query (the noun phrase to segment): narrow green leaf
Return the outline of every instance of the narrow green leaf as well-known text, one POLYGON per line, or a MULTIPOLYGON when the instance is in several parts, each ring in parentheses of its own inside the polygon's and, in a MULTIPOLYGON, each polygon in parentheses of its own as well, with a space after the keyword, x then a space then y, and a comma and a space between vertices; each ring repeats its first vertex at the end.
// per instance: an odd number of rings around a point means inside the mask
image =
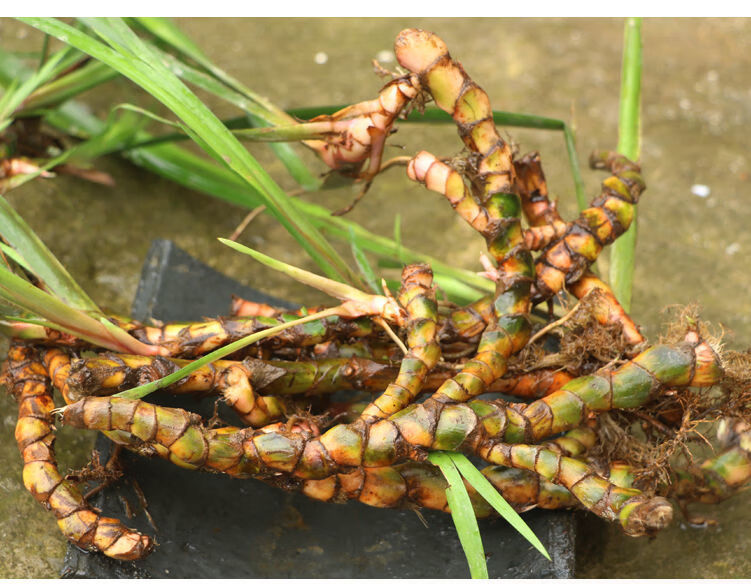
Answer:
POLYGON ((206 56, 196 44, 178 27, 170 20, 166 18, 152 17, 139 17, 134 19, 140 26, 155 36, 188 56, 198 63, 202 63, 208 60, 206 56))
POLYGON ((4 243, 0 242, 0 250, 2 250, 2 253, 24 269, 29 272, 33 273, 33 269, 15 249, 9 246, 4 243))
POLYGON ((454 267, 434 257, 398 245, 391 239, 373 234, 361 226, 345 218, 333 216, 327 209, 313 203, 297 198, 294 203, 298 208, 305 212, 314 224, 320 227, 326 232, 344 239, 348 239, 350 228, 354 231, 358 244, 362 249, 384 257, 397 258, 401 257, 401 261, 410 263, 419 262, 430 264, 433 271, 456 279, 481 291, 492 293, 495 289, 495 285, 487 279, 471 271, 454 267))
POLYGON ((467 285, 461 281, 451 276, 447 276, 441 273, 434 273, 434 279, 436 286, 448 296, 448 299, 461 305, 464 305, 479 299, 483 294, 475 288, 467 285))
MULTIPOLYGON (((628 18, 625 23, 623 58, 619 115, 619 129, 618 152, 624 155, 631 160, 638 161, 640 154, 640 130, 642 48, 641 35, 641 18, 628 18)), ((615 241, 611 248, 610 261, 610 284, 616 297, 627 312, 630 310, 632 296, 637 230, 637 210, 635 209, 632 223, 629 229, 615 241)))
MULTIPOLYGON (((21 338, 47 340, 48 335, 44 327, 75 336, 83 338, 76 330, 57 323, 46 320, 35 318, 27 318, 19 316, 10 315, 3 318, 7 321, 11 321, 5 326, 12 332, 9 336, 21 338), (18 328, 24 325, 29 328, 18 328)), ((98 340, 98 337, 92 335, 92 339, 98 340)))
POLYGON ((135 106, 124 105, 118 106, 111 111, 103 127, 88 139, 68 151, 68 158, 79 163, 88 162, 95 158, 121 150, 136 139, 145 123, 145 119, 139 117, 140 112, 135 106))
POLYGON ((31 340, 46 339, 47 335, 43 325, 21 322, 8 322, 7 318, 0 321, 0 334, 13 338, 31 340))
MULTIPOLYGON (((17 79, 12 79, 3 90, 2 97, 0 97, 0 112, 7 111, 11 111, 13 107, 12 103, 16 95, 21 84, 21 81, 17 79)), ((12 122, 12 120, 9 116, 4 119, 0 118, 0 132, 4 131, 12 122)))
MULTIPOLYGON (((306 165, 290 144, 282 143, 269 143, 269 148, 275 153, 292 177, 302 188, 308 191, 312 191, 319 190, 323 183, 322 179, 312 174, 306 165)), ((248 117, 253 124, 257 126, 264 126, 268 122, 249 113, 248 117)))
POLYGON ((0 297, 26 311, 40 316, 64 328, 69 332, 82 339, 111 350, 144 355, 154 355, 160 352, 157 347, 143 344, 119 328, 116 332, 107 328, 94 318, 81 311, 72 308, 57 298, 40 290, 19 276, 3 268, 0 269, 0 297))
POLYGON ((38 69, 42 67, 46 61, 49 55, 49 49, 50 39, 49 35, 44 34, 43 37, 41 53, 38 69))
POLYGON ((396 255, 397 259, 402 260, 402 250, 401 227, 401 214, 397 212, 394 218, 393 238, 396 245, 396 255))
POLYGON ((350 245, 353 256, 358 267, 365 280, 372 292, 377 294, 380 293, 377 283, 377 278, 367 258, 362 250, 358 245, 354 232, 350 229, 350 245))
MULTIPOLYGON (((245 116, 237 116, 220 120, 225 127, 231 130, 237 138, 250 142, 267 142, 271 146, 276 143, 291 142, 312 139, 320 139, 331 133, 327 127, 317 123, 295 123, 280 125, 270 125, 264 120, 248 112, 245 116)), ((138 142, 132 145, 133 148, 140 148, 162 143, 183 141, 189 138, 185 133, 167 133, 138 142)), ((302 165, 309 172, 297 155, 295 153, 296 163, 302 165)), ((316 179, 316 185, 322 184, 321 180, 316 179)), ((353 183, 353 178, 348 181, 353 183)))
POLYGON ((237 138, 245 141, 256 142, 290 142, 323 138, 325 134, 319 131, 317 124, 308 124, 303 123, 280 126, 270 126, 259 128, 236 129, 232 132, 237 138))
POLYGON ((572 129, 567 125, 563 128, 564 140, 569 160, 569 165, 574 183, 578 209, 582 211, 590 205, 585 193, 584 184, 581 174, 575 142, 575 137, 572 129))
POLYGON ((188 129, 182 124, 167 119, 152 112, 151 111, 136 105, 127 103, 121 103, 123 104, 118 104, 112 107, 110 114, 118 110, 123 110, 133 112, 141 115, 147 118, 160 123, 180 130, 187 133, 188 129))
POLYGON ((266 109, 211 76, 196 69, 178 60, 172 55, 152 47, 172 73, 183 80, 228 102, 246 112, 275 125, 287 125, 294 124, 294 120, 289 119, 286 115, 282 121, 270 115, 266 109))
POLYGON ((475 579, 479 578, 488 579, 487 564, 477 521, 466 487, 450 454, 445 452, 431 452, 428 456, 428 460, 439 467, 450 486, 446 490, 446 496, 454 523, 469 566, 471 577, 475 579))
MULTIPOLYGON (((493 114, 494 122, 499 125, 537 129, 556 130, 563 130, 566 124, 561 120, 538 115, 494 110, 493 114)), ((404 121, 415 123, 442 123, 451 124, 455 123, 451 116, 444 111, 434 106, 424 108, 424 112, 413 110, 404 121)), ((319 115, 330 115, 346 107, 346 105, 328 105, 324 106, 295 108, 286 111, 293 117, 303 119, 310 119, 319 115)))
POLYGON ((470 485, 519 533, 526 539, 547 559, 551 559, 546 549, 537 537, 519 515, 479 470, 461 453, 448 453, 458 469, 470 485))

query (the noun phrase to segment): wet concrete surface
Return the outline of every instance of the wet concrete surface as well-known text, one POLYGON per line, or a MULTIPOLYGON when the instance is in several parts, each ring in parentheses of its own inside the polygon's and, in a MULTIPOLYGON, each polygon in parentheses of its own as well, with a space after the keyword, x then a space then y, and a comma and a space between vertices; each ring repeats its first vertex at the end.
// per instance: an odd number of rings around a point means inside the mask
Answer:
MULTIPOLYGON (((751 240, 748 229, 751 174, 748 129, 751 125, 751 20, 649 19, 644 22, 643 130, 642 161, 648 188, 641 202, 633 315, 651 340, 658 337, 666 305, 700 302, 703 317, 726 328, 729 348, 751 346, 751 302, 746 269, 751 240), (706 198, 691 193, 696 184, 709 186, 706 198)), ((184 20, 180 23, 217 64, 284 108, 358 101, 373 97, 382 83, 371 71, 370 60, 387 54, 399 29, 412 26, 436 31, 477 82, 489 93, 495 109, 539 114, 573 122, 582 163, 592 149, 616 147, 622 21, 593 19, 395 19, 369 20, 338 19, 184 20)), ((69 177, 34 182, 7 196, 96 302, 116 312, 127 313, 151 239, 168 238, 213 267, 257 289, 304 304, 321 302, 323 298, 231 252, 214 239, 231 233, 245 211, 173 185, 118 160, 106 158, 96 165, 116 178, 117 188, 107 189, 69 177)), ((579 577, 750 577, 748 492, 702 512, 719 520, 719 527, 698 531, 677 520, 671 528, 653 541, 625 538, 616 527, 594 525, 579 538, 579 577)), ((437 196, 409 183, 399 171, 391 171, 379 179, 349 217, 379 234, 391 235, 396 212, 401 215, 404 244, 474 270, 483 245, 437 196)), ((10 398, 1 395, 0 488, 0 577, 41 577, 58 575, 65 547, 53 520, 23 490, 17 451, 13 443, 14 405, 10 398)), ((559 133, 506 128, 521 151, 540 150, 551 190, 566 218, 575 214, 575 202, 562 139, 559 133)), ((405 149, 390 148, 388 156, 426 149, 443 156, 459 153, 461 145, 451 126, 405 126, 390 141, 405 149)), ((240 240, 287 262, 310 268, 314 267, 273 220, 261 215, 240 240)), ((85 96, 94 111, 103 116, 114 103, 142 98, 123 81, 85 96)), ((58 447, 64 468, 82 465, 94 438, 64 431, 58 447)), ((0 41, 3 46, 35 51, 40 37, 12 21, 0 19, 0 41)), ((356 193, 353 187, 315 194, 315 200, 335 210, 347 204, 356 193)), ((293 185, 263 146, 251 150, 286 189, 293 185)), ((589 195, 596 195, 602 175, 583 169, 589 195)), ((229 106, 208 100, 220 116, 237 115, 229 106)))

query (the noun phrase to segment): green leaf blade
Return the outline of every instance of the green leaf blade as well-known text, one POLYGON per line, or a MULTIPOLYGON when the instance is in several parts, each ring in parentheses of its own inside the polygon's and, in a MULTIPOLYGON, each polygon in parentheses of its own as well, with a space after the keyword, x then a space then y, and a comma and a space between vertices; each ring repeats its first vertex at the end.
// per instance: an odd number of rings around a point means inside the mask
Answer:
POLYGON ((105 326, 97 318, 67 305, 57 298, 44 292, 2 266, 0 270, 0 298, 33 314, 39 315, 74 335, 84 340, 111 350, 136 354, 147 355, 159 354, 159 348, 151 345, 147 345, 130 336, 123 330, 113 326, 109 327, 105 326))
POLYGON ((362 249, 359 246, 352 230, 350 230, 350 244, 353 257, 366 283, 373 293, 377 294, 380 293, 377 283, 377 279, 371 265, 362 249))
MULTIPOLYGON (((628 18, 625 23, 622 74, 621 79, 621 92, 619 110, 619 129, 618 152, 633 161, 638 161, 640 156, 641 116, 641 81, 642 59, 641 18, 628 18)), ((615 241, 611 248, 609 277, 611 287, 620 303, 627 312, 630 310, 632 297, 635 262, 635 253, 637 234, 637 209, 635 209, 632 223, 628 230, 615 241)))
POLYGON ((479 470, 463 455, 459 453, 451 453, 452 460, 463 476, 472 486, 507 522, 539 551, 546 559, 551 560, 550 555, 537 537, 519 515, 479 470))
POLYGON ((466 556, 472 579, 488 579, 487 564, 477 521, 467 490, 451 455, 453 453, 439 452, 433 452, 428 455, 428 460, 439 467, 449 484, 446 493, 447 499, 461 544, 466 556))

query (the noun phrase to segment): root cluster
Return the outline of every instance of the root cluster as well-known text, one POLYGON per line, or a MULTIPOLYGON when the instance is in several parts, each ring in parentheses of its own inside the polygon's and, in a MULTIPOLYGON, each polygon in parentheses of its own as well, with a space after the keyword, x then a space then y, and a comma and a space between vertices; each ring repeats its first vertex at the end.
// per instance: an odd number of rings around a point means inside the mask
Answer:
MULTIPOLYGON (((113 318, 113 323, 144 344, 149 356, 104 352, 75 338, 46 331, 14 341, 4 371, 5 382, 20 404, 16 436, 24 463, 24 483, 35 498, 55 515, 62 533, 77 545, 124 560, 139 559, 152 550, 154 541, 90 507, 72 477, 62 477, 55 462, 52 390, 57 389, 68 404, 60 413, 61 424, 101 431, 120 446, 191 469, 261 480, 327 502, 355 500, 374 506, 448 509, 445 478, 427 459, 432 451, 457 451, 482 461, 484 476, 517 509, 580 507, 619 524, 631 536, 651 535, 668 525, 674 512, 669 500, 713 502, 729 496, 751 479, 751 353, 726 352, 690 309, 680 314, 659 344, 650 345, 607 285, 589 269, 603 248, 628 229, 645 186, 639 165, 615 152, 594 152, 589 165, 609 172, 592 204, 571 222, 560 217, 548 191, 538 154, 519 157, 496 130, 488 96, 450 55, 443 41, 431 33, 409 28, 398 35, 394 52, 407 73, 388 82, 377 98, 310 121, 325 137, 305 142, 333 169, 355 174, 368 185, 382 167, 383 146, 400 114, 427 95, 453 117, 468 155, 450 164, 423 150, 409 159, 406 176, 442 196, 488 243, 483 274, 497 284, 495 292, 468 305, 439 309, 430 265, 406 265, 398 294, 370 295, 298 270, 288 270, 344 300, 338 307, 287 314, 270 306, 235 299, 232 316, 196 323, 148 324, 113 318), (235 424, 114 394, 163 378, 200 356, 248 335, 301 319, 242 353, 199 368, 164 390, 220 400, 232 408, 235 424), (531 308, 558 299, 576 306, 541 320, 531 308), (716 421, 723 422, 717 439, 708 434, 716 421)), ((468 485, 476 515, 490 515, 492 508, 468 485)), ((95 465, 77 478, 113 475, 95 465)))

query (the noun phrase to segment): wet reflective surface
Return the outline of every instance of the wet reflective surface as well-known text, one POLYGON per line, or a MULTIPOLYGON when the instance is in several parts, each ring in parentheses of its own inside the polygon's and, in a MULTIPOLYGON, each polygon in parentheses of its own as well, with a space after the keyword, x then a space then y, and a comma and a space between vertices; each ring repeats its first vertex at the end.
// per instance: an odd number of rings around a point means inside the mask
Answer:
MULTIPOLYGON (((751 347, 751 304, 747 268, 751 242, 749 128, 751 124, 751 20, 645 20, 643 27, 644 49, 642 162, 648 187, 639 207, 639 235, 633 315, 651 340, 658 338, 664 305, 700 302, 704 318, 728 328, 727 344, 732 348, 751 347)), ((488 92, 495 109, 538 114, 573 122, 582 164, 592 149, 616 147, 622 27, 620 20, 456 20, 452 19, 314 20, 188 20, 180 24, 218 65, 284 108, 352 102, 372 98, 383 83, 369 67, 372 58, 384 60, 398 31, 409 26, 431 29, 441 36, 470 75, 488 92)), ((229 235, 245 214, 243 210, 175 186, 116 159, 104 159, 96 166, 114 176, 118 186, 108 189, 66 176, 27 185, 7 196, 96 302, 114 311, 127 314, 139 279, 141 263, 153 237, 170 238, 202 261, 258 289, 302 303, 322 302, 323 298, 264 269, 217 243, 215 237, 229 235)), ((748 533, 751 519, 748 493, 701 512, 719 520, 719 527, 696 530, 679 521, 653 541, 628 539, 614 526, 581 531, 578 575, 584 577, 751 577, 748 533)), ((349 217, 379 234, 391 236, 396 212, 401 215, 403 243, 472 270, 484 245, 438 196, 410 183, 398 169, 381 176, 349 217)), ((54 522, 22 488, 19 457, 12 439, 15 418, 13 401, 0 395, 0 577, 57 576, 65 548, 54 522)), ((510 128, 506 130, 523 152, 540 149, 552 196, 559 197, 563 216, 575 215, 575 201, 561 134, 510 128)), ((426 149, 444 157, 461 152, 461 144, 451 126, 404 125, 390 141, 387 157, 426 149)), ((261 215, 239 240, 285 261, 310 268, 311 264, 273 219, 261 215)), ((123 80, 84 96, 96 113, 104 116, 112 104, 143 99, 123 80)), ((82 465, 93 441, 79 433, 63 433, 58 449, 64 468, 82 465)), ((1 45, 35 51, 41 42, 37 34, 11 21, 0 19, 1 45)), ((333 210, 347 205, 357 192, 354 186, 311 195, 333 210)), ((293 185, 264 146, 251 149, 285 189, 293 185)), ((594 196, 604 175, 583 169, 588 195, 594 196)), ((208 99, 221 118, 237 115, 229 106, 208 99)), ((324 170, 308 156, 313 168, 324 170)))

